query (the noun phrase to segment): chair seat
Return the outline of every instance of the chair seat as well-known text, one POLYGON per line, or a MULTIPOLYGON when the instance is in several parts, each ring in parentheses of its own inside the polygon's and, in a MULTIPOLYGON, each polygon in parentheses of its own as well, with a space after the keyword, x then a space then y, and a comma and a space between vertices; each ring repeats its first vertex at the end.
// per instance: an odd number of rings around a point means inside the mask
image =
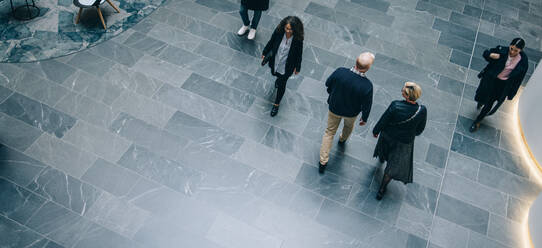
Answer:
MULTIPOLYGON (((81 8, 87 8, 91 7, 96 6, 95 4, 96 0, 73 0, 74 5, 81 8)), ((105 2, 105 0, 100 0, 98 5, 99 5, 105 2)))

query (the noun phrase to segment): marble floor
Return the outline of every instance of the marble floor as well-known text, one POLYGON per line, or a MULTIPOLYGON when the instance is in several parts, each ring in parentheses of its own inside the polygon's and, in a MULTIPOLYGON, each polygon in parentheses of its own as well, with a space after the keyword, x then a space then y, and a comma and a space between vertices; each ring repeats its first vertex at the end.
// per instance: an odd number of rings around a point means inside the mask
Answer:
POLYGON ((525 37, 530 64, 529 75, 542 57, 542 1, 466 0, 271 0, 271 8, 264 13, 255 42, 234 34, 241 25, 237 12, 239 0, 169 0, 138 24, 106 42, 72 55, 31 63, 0 63, 0 247, 159 247, 236 248, 247 247, 297 248, 301 247, 474 248, 521 248, 521 228, 526 209, 542 187, 517 150, 511 128, 513 105, 507 102, 495 115, 486 119, 478 133, 468 133, 469 124, 477 114, 473 97, 478 81, 475 75, 485 65, 480 52, 497 44, 505 45, 516 36, 525 37), (400 89, 405 80, 418 82, 423 88, 422 102, 429 108, 426 132, 416 139, 414 184, 391 183, 384 200, 376 201, 374 197, 384 167, 371 157, 376 141, 368 132, 391 101, 400 98, 400 89), (317 171, 318 153, 327 113, 324 79, 338 66, 350 66, 361 51, 375 52, 376 62, 367 75, 375 84, 374 104, 367 126, 357 127, 344 148, 334 146, 328 170, 321 176, 317 171), (259 64, 261 50, 280 18, 295 14, 303 19, 306 33, 301 74, 290 79, 278 116, 268 116, 274 94, 273 78, 259 64))

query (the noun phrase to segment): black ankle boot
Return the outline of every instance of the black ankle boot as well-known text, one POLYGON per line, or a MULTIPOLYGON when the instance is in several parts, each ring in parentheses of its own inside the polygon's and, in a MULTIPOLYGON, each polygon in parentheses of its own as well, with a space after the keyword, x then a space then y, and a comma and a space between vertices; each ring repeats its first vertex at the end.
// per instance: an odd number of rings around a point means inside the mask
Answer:
POLYGON ((278 113, 279 107, 278 105, 273 105, 272 109, 270 113, 271 116, 273 117, 278 113))
POLYGON ((383 197, 386 191, 386 189, 381 188, 377 193, 376 198, 379 202, 383 197))
POLYGON ((478 130, 480 126, 480 123, 474 122, 473 122, 469 129, 470 132, 474 132, 478 130))

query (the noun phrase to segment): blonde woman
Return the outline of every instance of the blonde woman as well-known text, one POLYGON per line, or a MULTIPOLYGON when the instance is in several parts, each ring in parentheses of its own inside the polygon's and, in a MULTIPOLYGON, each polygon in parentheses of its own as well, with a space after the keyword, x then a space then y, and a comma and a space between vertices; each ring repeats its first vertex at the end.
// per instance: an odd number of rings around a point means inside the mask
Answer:
POLYGON ((427 110, 424 105, 420 105, 415 101, 421 96, 422 90, 416 83, 410 82, 406 82, 402 90, 402 95, 405 100, 397 100, 392 102, 376 124, 373 130, 373 136, 378 139, 373 156, 379 158, 380 162, 387 162, 380 188, 376 196, 377 200, 381 200, 386 191, 387 186, 391 179, 402 181, 405 184, 413 182, 413 153, 415 136, 421 135, 425 127, 427 118, 427 110))

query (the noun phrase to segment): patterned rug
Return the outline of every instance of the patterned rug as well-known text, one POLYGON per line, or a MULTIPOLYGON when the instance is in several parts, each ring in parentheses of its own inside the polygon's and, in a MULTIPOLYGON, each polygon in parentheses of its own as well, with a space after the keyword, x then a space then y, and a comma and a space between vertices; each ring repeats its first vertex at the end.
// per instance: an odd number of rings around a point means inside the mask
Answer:
MULTIPOLYGON (((116 36, 136 24, 162 4, 166 0, 115 0, 111 1, 122 10, 118 14, 106 1, 101 7, 107 26, 107 31, 102 28, 95 8, 84 9, 79 24, 75 24, 75 18, 79 9, 73 5, 72 0, 35 0, 37 5, 40 9, 40 16, 28 21, 18 21, 11 14, 10 0, 0 0, 0 62, 25 62, 38 61, 63 56, 83 50, 116 36)), ((23 4, 25 0, 12 0, 15 7, 23 4)))

